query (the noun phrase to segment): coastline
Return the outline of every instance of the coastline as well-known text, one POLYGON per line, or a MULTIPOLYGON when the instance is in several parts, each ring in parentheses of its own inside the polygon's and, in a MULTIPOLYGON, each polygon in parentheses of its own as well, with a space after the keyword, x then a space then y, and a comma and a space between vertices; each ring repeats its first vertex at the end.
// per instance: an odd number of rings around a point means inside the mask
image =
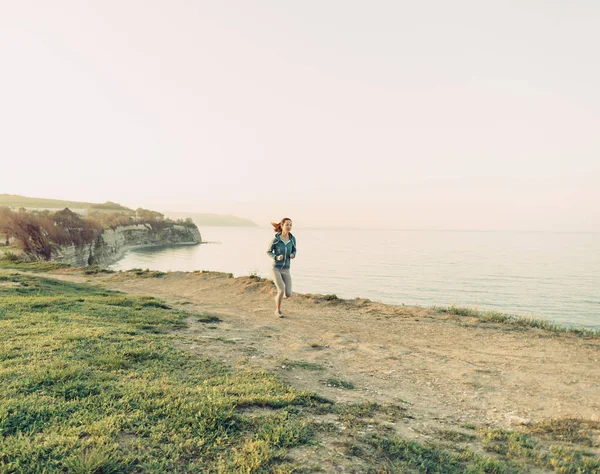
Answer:
POLYGON ((52 256, 50 260, 80 267, 84 267, 88 265, 96 265, 105 267, 115 263, 123 258, 126 252, 135 248, 142 248, 160 246, 194 245, 202 242, 201 234, 196 226, 191 227, 177 224, 167 226, 154 232, 151 226, 143 224, 125 226, 118 226, 114 228, 105 228, 93 242, 84 245, 54 246, 52 250, 52 256))
MULTIPOLYGON (((556 239, 543 243, 532 236, 524 240, 517 236, 512 239, 499 241, 470 234, 468 239, 457 238, 445 243, 446 235, 433 234, 398 237, 385 260, 379 250, 381 243, 377 236, 366 232, 363 237, 375 238, 369 245, 362 241, 359 233, 348 235, 345 248, 327 255, 327 249, 318 242, 323 233, 305 231, 302 235, 302 258, 295 263, 293 272, 296 291, 316 293, 332 293, 343 298, 362 297, 391 304, 457 306, 505 313, 527 318, 535 318, 575 327, 600 329, 598 306, 595 302, 595 289, 600 282, 600 276, 591 258, 581 265, 574 264, 584 257, 583 247, 592 253, 598 250, 598 244, 588 239, 568 239, 569 248, 578 248, 568 263, 563 252, 550 262, 543 263, 543 255, 561 243, 556 239), (522 245, 538 249, 521 267, 515 259, 522 245), (496 245, 508 254, 504 259, 481 249, 496 245), (474 241, 482 246, 468 247, 467 242, 474 241), (543 267, 543 274, 536 273, 543 267)), ((185 250, 161 251, 155 254, 144 252, 138 256, 133 252, 112 268, 124 270, 136 267, 167 271, 191 271, 203 269, 234 273, 235 277, 254 274, 271 279, 269 265, 263 250, 265 233, 257 229, 204 229, 202 237, 210 241, 219 241, 222 245, 185 250), (247 243, 247 249, 236 244, 240 239, 247 243)))

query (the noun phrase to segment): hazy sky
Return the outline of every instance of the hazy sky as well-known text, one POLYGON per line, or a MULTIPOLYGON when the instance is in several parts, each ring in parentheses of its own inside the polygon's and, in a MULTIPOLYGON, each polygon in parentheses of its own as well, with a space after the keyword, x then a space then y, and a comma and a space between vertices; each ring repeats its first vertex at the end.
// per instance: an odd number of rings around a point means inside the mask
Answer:
POLYGON ((381 1, 318 0, 288 1, 159 1, 139 0, 57 1, 0 0, 0 193, 100 202, 108 200, 159 210, 231 213, 265 224, 285 216, 293 217, 295 226, 366 226, 432 229, 492 229, 600 231, 600 4, 597 0, 381 1))

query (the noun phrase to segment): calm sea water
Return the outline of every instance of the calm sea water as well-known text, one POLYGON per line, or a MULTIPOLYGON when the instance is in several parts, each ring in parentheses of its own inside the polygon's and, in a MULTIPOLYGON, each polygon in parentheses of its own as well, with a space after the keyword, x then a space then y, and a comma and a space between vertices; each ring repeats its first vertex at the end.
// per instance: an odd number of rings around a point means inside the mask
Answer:
MULTIPOLYGON (((464 306, 550 320, 564 324, 600 329, 600 233, 549 233, 507 232, 332 230, 298 228, 293 230, 298 242, 298 254, 292 265, 294 292, 333 294, 343 298, 363 297, 386 303, 427 306, 438 305, 464 306)), ((131 251, 111 268, 117 270, 144 268, 165 271, 209 270, 227 272, 241 277, 253 273, 270 278, 270 261, 265 252, 273 233, 267 228, 205 228, 200 229, 204 241, 212 242, 197 246, 159 247, 131 251)))

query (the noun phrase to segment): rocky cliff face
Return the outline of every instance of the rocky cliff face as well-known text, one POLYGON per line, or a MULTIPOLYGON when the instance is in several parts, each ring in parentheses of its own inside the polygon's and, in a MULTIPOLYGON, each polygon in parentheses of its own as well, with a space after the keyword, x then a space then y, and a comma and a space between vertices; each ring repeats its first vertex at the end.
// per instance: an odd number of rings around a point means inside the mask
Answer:
POLYGON ((188 245, 201 243, 201 235, 197 227, 192 227, 174 224, 159 230, 153 228, 149 225, 138 225, 119 227, 115 229, 105 229, 93 243, 80 246, 62 246, 53 248, 51 260, 77 266, 95 265, 107 266, 122 258, 126 251, 138 247, 147 247, 161 245, 188 245))

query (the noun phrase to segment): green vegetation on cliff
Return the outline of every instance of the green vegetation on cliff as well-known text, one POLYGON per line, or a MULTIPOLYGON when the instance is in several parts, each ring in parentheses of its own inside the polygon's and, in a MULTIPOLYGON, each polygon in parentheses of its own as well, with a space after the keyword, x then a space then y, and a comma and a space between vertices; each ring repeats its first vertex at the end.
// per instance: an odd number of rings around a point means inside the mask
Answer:
MULTIPOLYGON (((25 208, 26 209, 61 209, 68 208, 72 210, 80 210, 85 211, 90 215, 96 215, 108 211, 117 211, 121 214, 135 216, 136 210, 131 209, 114 202, 108 201, 101 204, 95 203, 71 201, 52 199, 27 197, 18 195, 0 194, 0 206, 6 206, 15 209, 25 208)), ((209 213, 164 212, 165 217, 176 220, 191 218, 199 226, 251 227, 255 227, 258 225, 250 220, 231 215, 225 215, 209 213)))
POLYGON ((38 212, 29 212, 22 210, 15 212, 6 207, 0 207, 0 234, 5 240, 4 245, 8 246, 12 241, 23 251, 27 254, 46 260, 50 259, 53 245, 81 245, 93 242, 102 229, 102 225, 92 219, 83 218, 67 209, 54 213, 48 211, 38 212))
POLYGON ((5 206, 0 206, 0 243, 7 247, 11 246, 23 252, 30 257, 39 258, 46 260, 51 260, 53 246, 80 246, 94 242, 104 229, 110 228, 114 229, 119 226, 142 225, 147 227, 150 232, 157 232, 177 225, 197 229, 191 219, 176 221, 165 219, 161 213, 140 208, 133 210, 126 208, 114 203, 107 203, 97 209, 90 209, 87 216, 82 216, 66 208, 55 213, 48 210, 27 210, 22 208, 17 211, 5 206))

